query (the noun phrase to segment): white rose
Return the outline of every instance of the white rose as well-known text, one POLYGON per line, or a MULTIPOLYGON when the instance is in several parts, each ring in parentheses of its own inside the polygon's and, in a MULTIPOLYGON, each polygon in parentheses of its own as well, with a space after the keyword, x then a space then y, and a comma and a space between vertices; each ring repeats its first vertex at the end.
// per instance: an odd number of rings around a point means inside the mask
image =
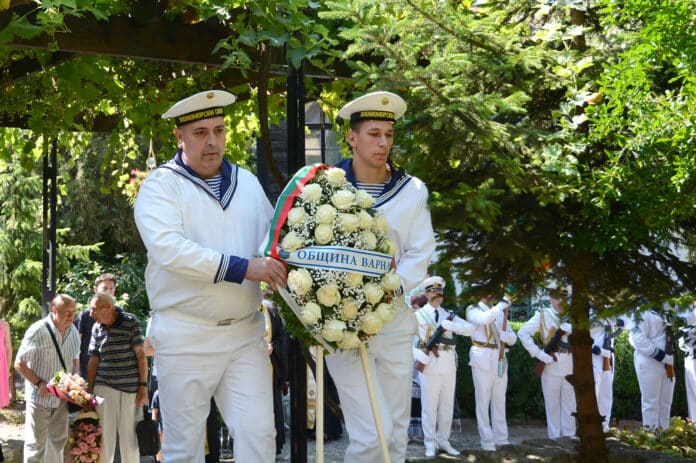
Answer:
POLYGON ((311 183, 304 186, 301 192, 300 196, 306 201, 310 203, 314 203, 318 202, 321 198, 322 193, 322 189, 320 185, 315 183, 311 183))
POLYGON ((332 224, 336 216, 336 209, 332 206, 328 204, 321 204, 317 209, 315 216, 315 220, 320 224, 332 224))
POLYGON ((346 182, 345 170, 338 168, 331 168, 326 171, 326 176, 329 183, 330 184, 335 187, 339 187, 343 186, 346 182))
POLYGON ((374 204, 375 200, 370 194, 363 190, 358 189, 356 193, 356 199, 358 206, 364 209, 369 208, 374 204))
POLYGON ((359 273, 353 272, 349 272, 345 274, 345 282, 348 287, 356 288, 362 285, 363 278, 361 274, 359 273))
POLYGON ((313 302, 309 302, 301 309, 301 317, 303 322, 308 325, 314 325, 320 320, 321 316, 321 309, 319 305, 313 302))
POLYGON ((313 283, 311 275, 307 269, 300 268, 302 269, 295 269, 289 272, 287 279, 288 288, 295 294, 299 296, 305 295, 311 290, 313 283))
POLYGON ((287 220, 287 224, 290 226, 296 225, 302 223, 305 219, 307 215, 305 211, 304 207, 293 207, 288 213, 287 220))
POLYGON ((350 320, 354 318, 358 313, 359 307, 357 301, 353 298, 346 298, 342 300, 341 307, 341 320, 350 320))
POLYGON ((339 304, 341 300, 341 295, 338 286, 331 284, 326 285, 322 286, 316 291, 316 295, 319 302, 323 305, 329 307, 339 304))
POLYGON ((374 229, 383 233, 387 233, 388 229, 388 224, 385 217, 382 215, 378 215, 374 217, 374 225, 373 227, 374 229))
POLYGON ((363 249, 372 250, 376 248, 377 244, 377 238, 374 233, 368 230, 363 230, 360 235, 360 240, 362 243, 363 249))
POLYGON ((376 312, 371 312, 366 314, 362 318, 363 323, 361 329, 366 333, 372 335, 377 334, 381 329, 383 325, 382 319, 376 312))
POLYGON ((288 251, 294 251, 299 249, 303 247, 304 243, 301 237, 293 231, 288 232, 283 238, 281 242, 281 248, 288 251))
POLYGON ((361 341, 358 336, 358 334, 354 331, 345 331, 344 334, 343 339, 338 343, 338 347, 345 350, 356 349, 360 347, 361 341))
POLYGON ((372 283, 366 283, 363 288, 364 294, 367 302, 371 304, 375 304, 379 303, 384 295, 384 292, 380 285, 372 283))
POLYGON ((392 270, 388 272, 382 276, 381 284, 383 288, 387 291, 394 291, 401 287, 401 280, 399 275, 392 270))
POLYGON ((320 224, 316 227, 314 235, 316 240, 318 244, 326 244, 332 241, 333 237, 333 233, 332 226, 328 224, 320 224))
POLYGON ((360 224, 358 216, 348 213, 339 213, 337 223, 340 229, 346 233, 350 233, 356 230, 360 224))
POLYGON ((353 206, 355 199, 355 194, 349 190, 343 189, 333 194, 331 198, 332 203, 337 209, 342 210, 346 210, 353 206))
POLYGON ((360 228, 367 229, 369 229, 373 227, 373 219, 371 215, 367 212, 363 210, 361 210, 357 215, 359 220, 360 226, 360 228))
POLYGON ((396 256, 396 252, 397 250, 395 242, 389 239, 386 238, 382 241, 381 246, 381 251, 386 254, 393 256, 396 256))
POLYGON ((393 319, 394 315, 394 310, 391 304, 384 303, 380 303, 377 307, 375 311, 381 318, 383 322, 387 322, 393 319))
POLYGON ((329 320, 324 326, 321 332, 323 338, 330 342, 335 342, 339 343, 343 340, 344 332, 346 328, 346 324, 342 321, 338 320, 329 320))

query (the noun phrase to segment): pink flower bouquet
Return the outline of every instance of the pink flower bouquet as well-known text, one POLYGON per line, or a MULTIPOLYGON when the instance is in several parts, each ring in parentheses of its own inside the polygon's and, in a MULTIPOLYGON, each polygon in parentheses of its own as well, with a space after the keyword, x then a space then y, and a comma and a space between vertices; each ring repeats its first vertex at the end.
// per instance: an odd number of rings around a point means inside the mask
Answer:
POLYGON ((97 397, 87 392, 86 388, 87 384, 85 380, 78 374, 69 374, 63 371, 58 371, 47 385, 48 390, 54 395, 60 399, 74 404, 84 408, 94 409, 98 405, 99 401, 97 397))
POLYGON ((72 463, 94 463, 100 461, 101 454, 102 434, 102 429, 99 423, 99 418, 95 411, 90 410, 80 412, 75 418, 71 428, 69 440, 70 449, 69 453, 72 457, 72 463))

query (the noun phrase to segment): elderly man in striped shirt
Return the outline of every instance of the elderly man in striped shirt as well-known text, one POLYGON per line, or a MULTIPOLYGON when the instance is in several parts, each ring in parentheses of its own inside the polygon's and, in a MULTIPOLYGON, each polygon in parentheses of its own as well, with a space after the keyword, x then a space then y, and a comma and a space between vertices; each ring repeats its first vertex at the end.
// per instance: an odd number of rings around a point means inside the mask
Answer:
POLYGON ((116 435, 118 434, 121 459, 122 463, 138 463, 140 458, 135 428, 140 407, 148 404, 147 383, 147 364, 144 349, 144 339, 138 319, 132 314, 126 312, 116 305, 113 296, 107 293, 96 293, 90 300, 91 315, 95 320, 88 352, 90 356, 88 367, 88 389, 96 395, 104 398, 104 402, 96 408, 103 430, 102 463, 112 463, 115 451, 116 435))
POLYGON ((76 312, 76 304, 73 298, 66 294, 58 294, 52 301, 50 312, 48 316, 32 324, 26 332, 17 353, 15 368, 25 379, 25 396, 26 404, 24 462, 50 463, 63 462, 63 452, 68 436, 68 408, 66 404, 48 391, 47 384, 56 372, 63 369, 61 356, 73 372, 77 372, 80 347, 79 335, 72 323, 76 312), (60 354, 56 347, 60 345, 60 354))

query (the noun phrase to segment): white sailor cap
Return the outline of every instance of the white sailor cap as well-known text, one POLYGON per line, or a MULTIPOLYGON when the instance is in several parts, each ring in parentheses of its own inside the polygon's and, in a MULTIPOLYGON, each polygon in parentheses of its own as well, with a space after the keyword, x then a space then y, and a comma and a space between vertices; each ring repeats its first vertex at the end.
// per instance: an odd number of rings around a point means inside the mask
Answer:
POLYGON ((177 127, 195 121, 215 117, 220 117, 224 116, 224 107, 235 102, 236 96, 224 90, 208 90, 193 95, 179 101, 169 108, 162 116, 163 119, 170 118, 174 118, 177 127))
POLYGON ((341 108, 338 114, 340 118, 354 122, 364 120, 382 120, 394 122, 401 117, 405 113, 407 106, 404 100, 399 96, 393 93, 385 91, 378 91, 366 94, 348 103, 341 108))
POLYGON ((572 286, 560 283, 558 280, 553 279, 546 282, 545 288, 551 296, 552 295, 564 297, 565 296, 570 296, 572 292, 572 286))
POLYGON ((433 276, 426 279, 421 283, 420 287, 424 292, 431 291, 443 291, 445 286, 445 281, 442 277, 438 276, 433 276))

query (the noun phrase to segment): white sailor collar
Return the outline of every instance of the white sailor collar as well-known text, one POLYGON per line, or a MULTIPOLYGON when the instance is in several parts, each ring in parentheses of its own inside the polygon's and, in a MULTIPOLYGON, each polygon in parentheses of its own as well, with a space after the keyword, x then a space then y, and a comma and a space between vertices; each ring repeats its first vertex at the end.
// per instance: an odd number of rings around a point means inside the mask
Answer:
POLYGON ((222 166, 222 179, 220 187, 220 197, 218 198, 204 179, 183 162, 181 149, 178 149, 173 158, 159 167, 169 169, 185 178, 200 188, 220 204, 223 210, 228 207, 236 191, 238 174, 238 166, 223 158, 222 166))

